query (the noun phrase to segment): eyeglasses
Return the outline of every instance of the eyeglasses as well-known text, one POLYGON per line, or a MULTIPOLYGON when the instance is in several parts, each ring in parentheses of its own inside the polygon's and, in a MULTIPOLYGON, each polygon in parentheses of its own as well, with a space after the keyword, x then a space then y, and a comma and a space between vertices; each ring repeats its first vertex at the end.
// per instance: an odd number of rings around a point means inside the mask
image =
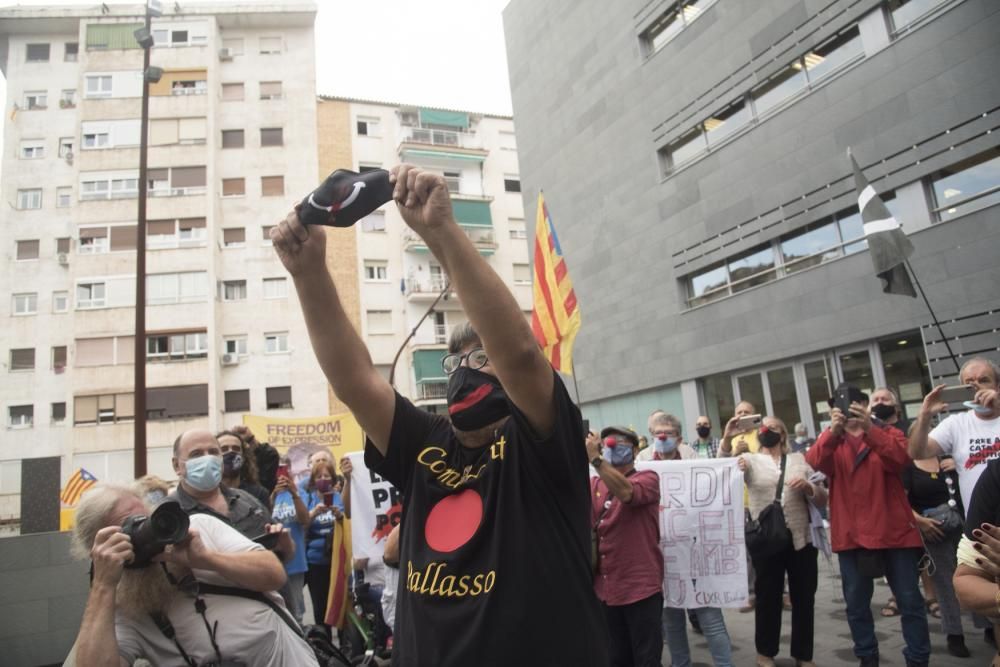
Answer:
POLYGON ((442 367, 446 374, 450 375, 457 371, 462 364, 463 360, 465 360, 469 368, 477 370, 483 368, 489 361, 485 351, 481 348, 475 348, 464 354, 455 353, 446 355, 442 360, 442 367))

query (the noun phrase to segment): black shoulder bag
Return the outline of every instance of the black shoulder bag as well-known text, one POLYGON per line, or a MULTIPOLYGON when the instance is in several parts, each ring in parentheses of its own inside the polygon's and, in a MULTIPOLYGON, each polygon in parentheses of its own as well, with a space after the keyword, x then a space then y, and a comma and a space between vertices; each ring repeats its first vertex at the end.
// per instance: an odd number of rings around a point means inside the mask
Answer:
POLYGON ((748 520, 745 526, 745 546, 753 559, 762 559, 782 551, 792 544, 792 537, 786 523, 781 502, 786 462, 786 456, 782 455, 780 463, 780 473, 774 501, 763 509, 756 519, 748 520))

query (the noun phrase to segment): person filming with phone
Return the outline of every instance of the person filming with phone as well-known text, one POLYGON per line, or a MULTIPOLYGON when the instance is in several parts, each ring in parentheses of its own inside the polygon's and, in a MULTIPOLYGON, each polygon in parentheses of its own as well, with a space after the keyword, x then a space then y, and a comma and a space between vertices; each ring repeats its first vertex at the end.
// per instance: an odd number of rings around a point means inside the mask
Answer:
POLYGON ((967 511, 971 510, 972 492, 988 461, 1000 457, 1000 393, 998 385, 1000 369, 995 361, 976 356, 962 366, 959 376, 962 387, 936 386, 924 399, 909 441, 909 455, 916 460, 951 455, 955 461, 959 477, 959 485, 963 503, 967 511), (961 401, 968 410, 949 416, 931 430, 931 423, 934 417, 944 411, 950 403, 961 401))
POLYGON ((868 396, 853 385, 842 383, 829 401, 831 408, 831 423, 806 454, 806 461, 812 468, 826 474, 829 487, 832 550, 838 554, 848 621, 854 645, 853 649, 862 667, 879 665, 879 653, 871 607, 874 578, 885 576, 896 599, 901 615, 902 632, 905 643, 903 651, 907 667, 924 667, 929 663, 930 643, 927 616, 919 585, 918 564, 923 553, 923 546, 901 479, 901 473, 910 463, 904 433, 871 416, 868 396))

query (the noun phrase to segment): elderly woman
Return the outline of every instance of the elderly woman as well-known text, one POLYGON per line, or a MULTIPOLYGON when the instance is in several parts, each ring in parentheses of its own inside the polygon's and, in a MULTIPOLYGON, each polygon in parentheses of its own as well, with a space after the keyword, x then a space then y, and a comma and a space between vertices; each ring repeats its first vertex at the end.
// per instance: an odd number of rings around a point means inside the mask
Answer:
MULTIPOLYGON (((962 607, 987 617, 993 622, 994 627, 987 631, 987 639, 995 637, 995 631, 1000 623, 1000 458, 989 461, 974 488, 965 525, 965 533, 961 539, 957 556, 958 564, 953 581, 956 595, 962 607)), ((1000 653, 993 658, 992 667, 1000 667, 1000 653)))
POLYGON ((784 477, 781 501, 786 523, 793 540, 784 550, 765 559, 754 559, 756 574, 755 641, 758 667, 774 667, 774 657, 778 654, 783 604, 782 595, 785 577, 787 572, 792 607, 791 632, 791 654, 798 666, 813 666, 814 604, 818 580, 817 550, 811 543, 808 502, 824 508, 828 499, 825 487, 808 481, 814 472, 801 453, 789 453, 787 428, 780 419, 768 415, 756 435, 761 447, 757 453, 745 453, 740 456, 738 465, 744 473, 748 490, 751 517, 757 518, 763 509, 774 502, 778 483, 784 466, 784 477))

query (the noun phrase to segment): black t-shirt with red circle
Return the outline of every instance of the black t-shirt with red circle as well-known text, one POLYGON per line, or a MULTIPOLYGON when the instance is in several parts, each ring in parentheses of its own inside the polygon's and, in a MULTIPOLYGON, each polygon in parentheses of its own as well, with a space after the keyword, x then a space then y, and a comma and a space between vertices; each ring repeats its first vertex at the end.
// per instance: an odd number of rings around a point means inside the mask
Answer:
POLYGON ((479 667, 522 665, 607 665, 605 620, 593 590, 590 560, 589 492, 586 451, 580 413, 556 375, 554 397, 557 419, 551 437, 537 438, 523 414, 511 403, 512 415, 498 431, 492 443, 474 450, 460 445, 447 418, 423 411, 398 394, 387 454, 384 458, 369 441, 366 445, 365 464, 403 491, 405 502, 400 536, 401 558, 392 665, 429 667, 464 665, 479 667))

